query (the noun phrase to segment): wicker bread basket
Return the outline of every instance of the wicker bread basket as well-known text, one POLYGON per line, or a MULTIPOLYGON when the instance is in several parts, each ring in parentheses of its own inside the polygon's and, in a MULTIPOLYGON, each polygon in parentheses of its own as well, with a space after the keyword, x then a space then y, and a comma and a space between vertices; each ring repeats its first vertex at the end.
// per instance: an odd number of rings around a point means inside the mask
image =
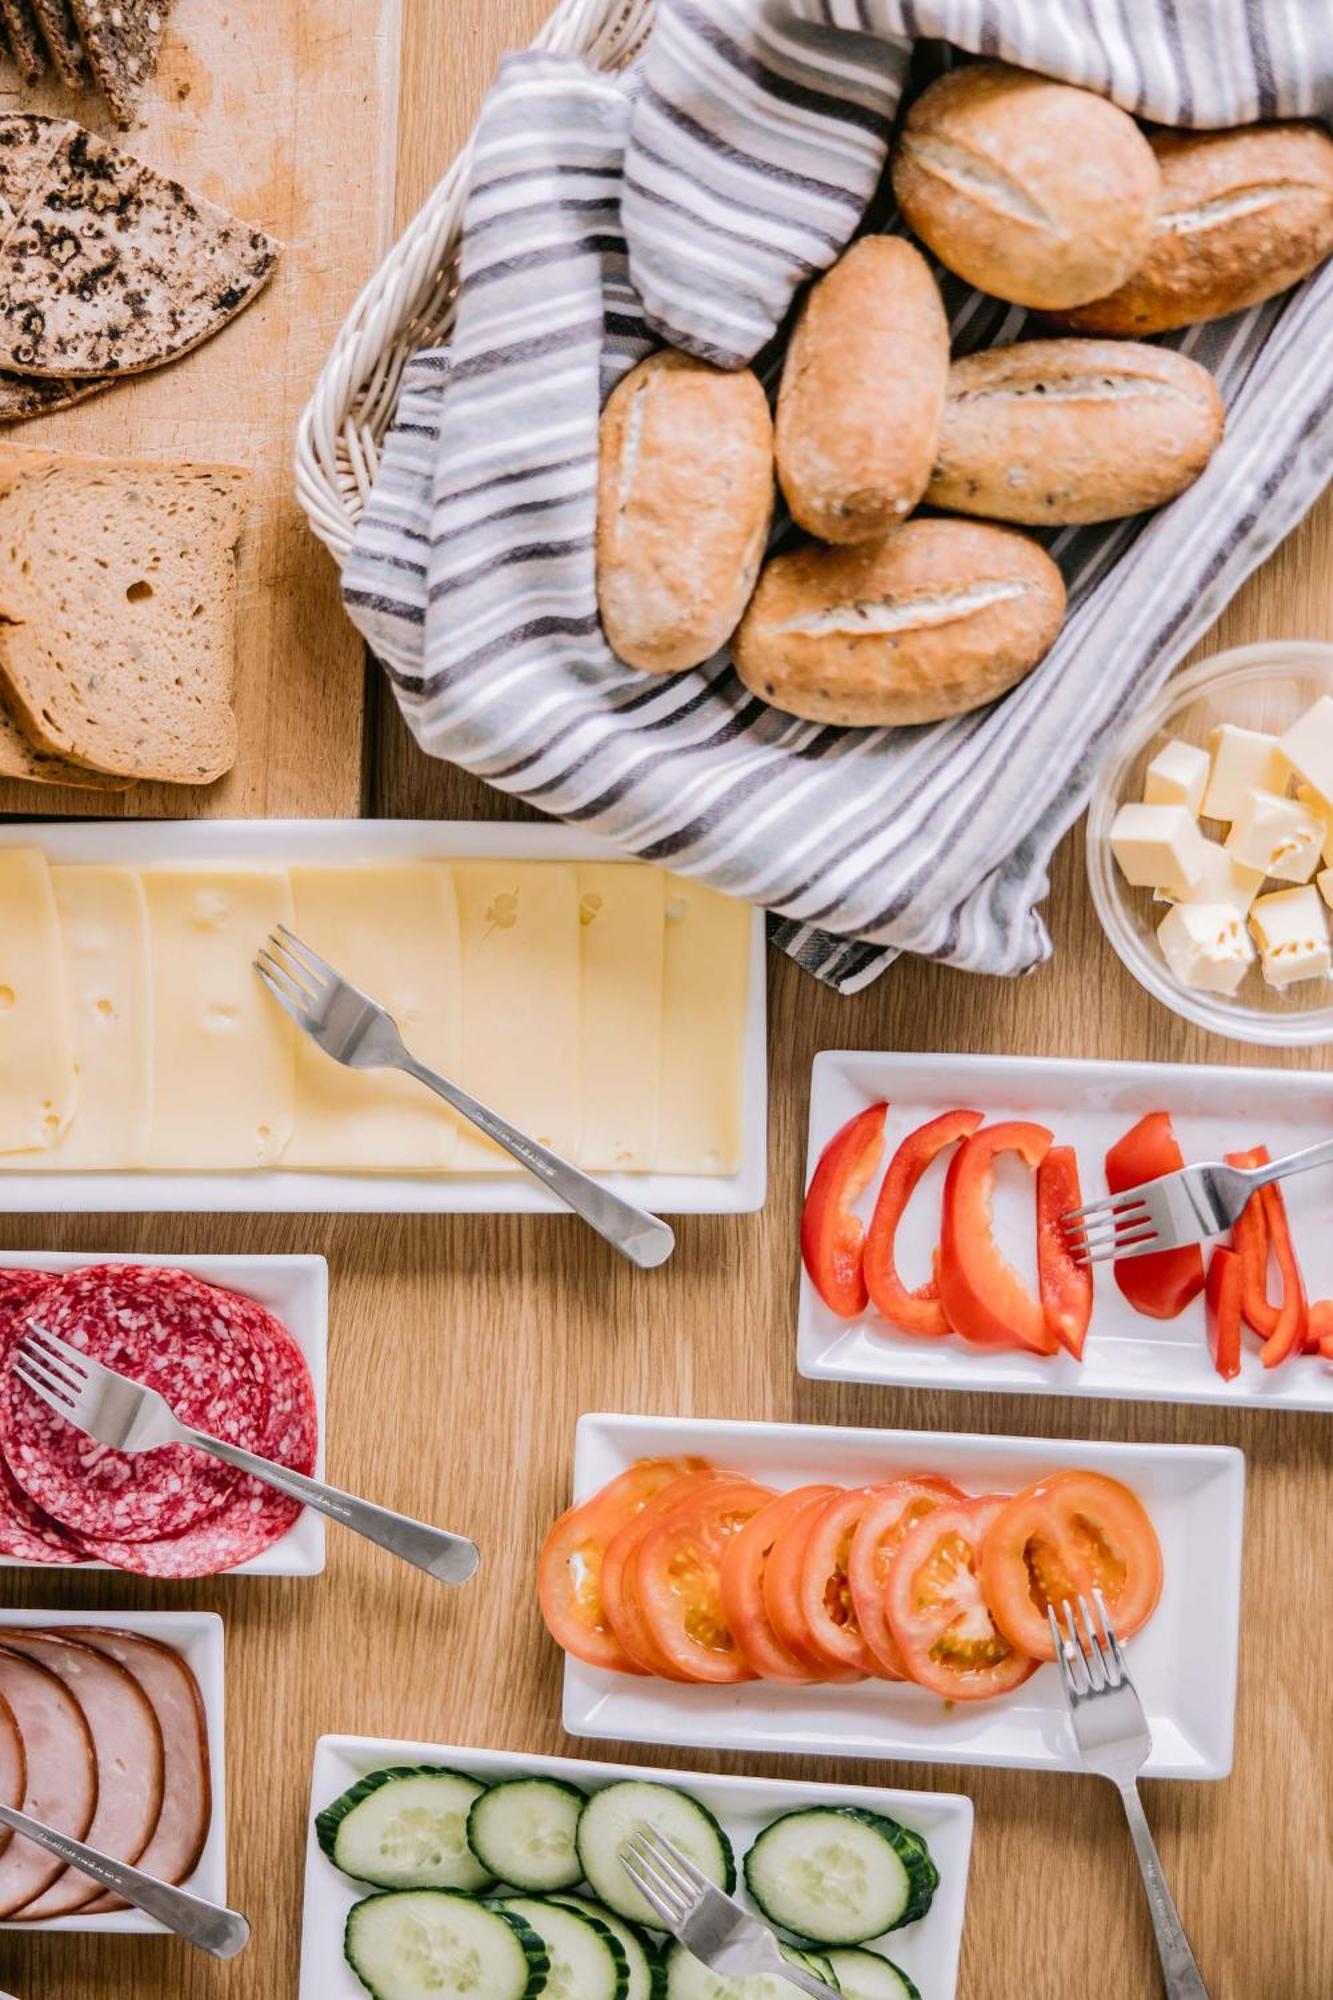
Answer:
MULTIPOLYGON (((445 341, 454 318, 455 272, 467 186, 471 147, 465 147, 358 299, 339 334, 298 427, 295 460, 297 495, 311 526, 341 566, 348 554, 378 466, 379 448, 393 420, 404 365, 415 350, 445 341)), ((602 71, 620 70, 640 52, 653 22, 654 0, 561 0, 533 46, 555 53, 577 55, 602 71)))

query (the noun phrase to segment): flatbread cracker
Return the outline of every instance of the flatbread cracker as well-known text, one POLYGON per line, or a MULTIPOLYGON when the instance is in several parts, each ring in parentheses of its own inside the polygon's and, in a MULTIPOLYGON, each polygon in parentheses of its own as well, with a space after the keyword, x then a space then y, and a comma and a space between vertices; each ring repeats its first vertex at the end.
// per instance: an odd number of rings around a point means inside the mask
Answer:
POLYGON ((14 112, 0 116, 0 245, 12 230, 43 172, 63 138, 82 129, 72 121, 28 112, 14 112))
POLYGON ((77 380, 55 378, 37 379, 0 371, 0 427, 21 423, 73 405, 110 386, 113 378, 77 380))

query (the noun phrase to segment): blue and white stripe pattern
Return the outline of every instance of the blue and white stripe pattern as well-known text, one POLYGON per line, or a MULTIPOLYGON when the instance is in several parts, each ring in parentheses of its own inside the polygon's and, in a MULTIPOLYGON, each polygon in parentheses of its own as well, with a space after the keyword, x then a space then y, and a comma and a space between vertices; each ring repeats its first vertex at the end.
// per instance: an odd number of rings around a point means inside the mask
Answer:
MULTIPOLYGON (((894 227, 882 188, 889 126, 917 37, 934 37, 1086 84, 1160 123, 1215 125, 1333 110, 1333 39, 1300 0, 910 0, 660 0, 658 28, 638 72, 616 81, 549 54, 506 62, 478 129, 467 208, 457 326, 449 349, 414 358, 344 586, 346 604, 380 658, 421 745, 553 814, 770 910, 781 946, 824 980, 853 991, 906 949, 978 972, 1022 973, 1050 951, 1039 914, 1051 850, 1082 809, 1093 770, 1124 719, 1146 700, 1333 475, 1333 265, 1279 302, 1169 339, 1215 372, 1228 406, 1228 436, 1201 481, 1158 516, 1045 536, 1070 585, 1070 618, 1046 661, 1000 704, 945 724, 892 731, 843 731, 790 720, 748 695, 722 655, 697 672, 660 680, 622 667, 597 625, 594 557, 597 415, 608 388, 662 336, 727 365, 753 360, 771 380, 781 359, 772 339, 800 283, 833 260, 857 226, 894 227)), ((956 353, 1018 337, 1025 316, 942 275, 956 353)))

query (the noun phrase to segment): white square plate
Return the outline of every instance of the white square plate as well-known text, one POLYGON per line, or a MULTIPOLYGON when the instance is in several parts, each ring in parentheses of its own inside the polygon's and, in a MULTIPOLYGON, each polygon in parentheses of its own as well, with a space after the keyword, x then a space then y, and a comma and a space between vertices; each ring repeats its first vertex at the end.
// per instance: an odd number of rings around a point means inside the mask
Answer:
MULTIPOLYGON (((815 1057, 810 1108, 807 1182, 825 1145, 845 1121, 875 1101, 888 1099, 885 1165, 903 1136, 941 1111, 966 1106, 983 1111, 988 1122, 1012 1118, 1036 1119, 1077 1150, 1085 1202, 1107 1193, 1102 1162, 1111 1145, 1149 1111, 1168 1111, 1187 1161, 1220 1160, 1224 1153, 1267 1143, 1274 1157, 1324 1139, 1333 1127, 1333 1075, 1197 1065, 1134 1064, 1050 1059, 835 1051, 815 1057)), ((1047 1357, 972 1346, 957 1337, 921 1338, 899 1332, 872 1311, 850 1323, 832 1314, 801 1270, 797 1338, 798 1370, 805 1377, 923 1388, 1227 1404, 1333 1411, 1333 1366, 1317 1356, 1300 1356, 1273 1370, 1262 1368, 1256 1343, 1246 1335, 1241 1374, 1229 1383, 1216 1373, 1207 1347, 1202 1296, 1173 1321, 1147 1319, 1124 1301, 1108 1265, 1096 1272, 1094 1310, 1082 1364, 1065 1353, 1047 1357)), ((1331 1184, 1327 1172, 1314 1171, 1283 1183, 1295 1240, 1311 1299, 1333 1297, 1333 1235, 1326 1226, 1331 1184)), ((1035 1262, 1031 1175, 1022 1167, 1001 1161, 995 1202, 996 1236, 1016 1267, 1033 1279, 1035 1262)), ((947 1156, 928 1171, 906 1212, 898 1237, 900 1269, 909 1285, 927 1277, 939 1227, 939 1203, 947 1156)), ((868 1219, 882 1175, 875 1176, 857 1208, 868 1219)))
MULTIPOLYGON (((1148 1510, 1160 1539, 1166 1579, 1154 1618, 1126 1649, 1154 1739, 1147 1775, 1198 1779, 1226 1777, 1232 1762, 1238 1652, 1245 1469, 1243 1455, 1234 1448, 1141 1445, 597 1414, 581 1417, 575 1434, 574 1499, 585 1499, 639 1458, 693 1454, 782 1490, 806 1483, 833 1482, 852 1487, 915 1472, 942 1474, 970 1493, 1015 1491, 1050 1471, 1068 1467, 1098 1471, 1132 1486, 1148 1510)), ((1057 1670, 1045 1667, 1012 1694, 988 1702, 949 1704, 914 1686, 876 1681, 808 1688, 754 1682, 731 1686, 690 1686, 601 1671, 567 1658, 564 1675, 563 1727, 575 1736, 772 1753, 1073 1770, 1080 1768, 1057 1670)))
MULTIPOLYGON (((0 1610, 0 1642, 6 1628, 56 1630, 70 1626, 137 1633, 173 1648, 194 1672, 205 1709, 212 1796, 212 1813, 207 1839, 196 1869, 185 1885, 191 1892, 216 1904, 226 1904, 226 1771, 225 1767, 223 1621, 211 1612, 121 1612, 107 1616, 82 1611, 0 1610)), ((0 1929, 27 1932, 101 1932, 168 1935, 162 1924, 132 1908, 95 1915, 76 1914, 27 1924, 0 1920, 0 1929)))
MULTIPOLYGON (((11 823, 0 826, 0 847, 36 846, 54 863, 101 862, 141 867, 166 863, 321 864, 436 859, 627 860, 612 844, 555 823, 457 822, 368 820, 122 821, 11 823)), ((281 1169, 244 1173, 110 1172, 104 1173, 0 1172, 0 1206, 11 1213, 161 1212, 470 1213, 563 1212, 563 1203, 527 1174, 431 1175, 324 1173, 281 1169)), ((597 1176, 607 1187, 658 1214, 749 1213, 763 1208, 767 1182, 767 1075, 765 926, 762 911, 751 911, 750 979, 742 1061, 742 1150, 740 1170, 732 1176, 650 1174, 597 1176)))
POLYGON ((957 1795, 771 1781, 476 1749, 328 1735, 316 1744, 307 1845, 299 2000, 364 2000, 364 1988, 346 1964, 342 1947, 347 1911, 371 1890, 344 1877, 321 1853, 314 1830, 315 1814, 370 1771, 398 1764, 438 1763, 488 1782, 524 1775, 554 1776, 593 1790, 627 1778, 674 1785, 694 1795, 717 1818, 732 1841, 738 1863, 762 1828, 784 1811, 813 1805, 859 1806, 890 1815, 928 1840, 941 1880, 927 1916, 876 1943, 918 1983, 924 2000, 955 2000, 973 1822, 972 1801, 957 1795))
MULTIPOLYGON (((147 1254, 96 1254, 0 1252, 0 1269, 20 1268, 59 1273, 101 1264, 149 1265, 186 1271, 207 1282, 254 1299, 271 1311, 296 1339, 310 1369, 318 1417, 316 1476, 324 1477, 327 1372, 328 1270, 326 1259, 317 1255, 238 1255, 166 1257, 147 1254)), ((254 1558, 228 1571, 224 1575, 310 1576, 322 1573, 325 1566, 325 1525, 323 1516, 306 1506, 289 1532, 254 1558)), ((51 1568, 0 1556, 0 1568, 51 1568)), ((69 1569, 107 1571, 109 1564, 70 1564, 69 1569)))

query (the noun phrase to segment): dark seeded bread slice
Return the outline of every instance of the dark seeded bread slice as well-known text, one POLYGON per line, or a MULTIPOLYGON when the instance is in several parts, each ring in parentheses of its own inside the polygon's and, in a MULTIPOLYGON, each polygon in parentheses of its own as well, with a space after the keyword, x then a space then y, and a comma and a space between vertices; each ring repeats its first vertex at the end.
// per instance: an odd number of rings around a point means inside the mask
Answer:
POLYGON ((237 733, 231 705, 235 658, 236 552, 249 476, 238 467, 113 459, 0 448, 0 681, 24 734, 37 749, 116 775, 199 784, 211 782, 234 762, 237 733))
POLYGON ((126 128, 134 122, 139 95, 156 70, 163 31, 171 0, 70 0, 91 69, 119 125, 126 128))
POLYGON ((41 79, 47 67, 46 47, 39 28, 31 0, 0 0, 0 8, 14 60, 25 83, 32 84, 41 79))
POLYGON ((141 372, 176 358, 212 335, 255 298, 273 272, 280 248, 269 237, 83 128, 74 126, 63 135, 0 250, 0 367, 35 376, 80 377, 141 372))
POLYGON ((84 50, 70 0, 31 0, 44 41, 57 71, 66 86, 75 90, 87 88, 90 78, 84 50))
POLYGON ((8 236, 61 142, 81 129, 73 121, 27 112, 15 112, 0 116, 0 244, 8 236))

